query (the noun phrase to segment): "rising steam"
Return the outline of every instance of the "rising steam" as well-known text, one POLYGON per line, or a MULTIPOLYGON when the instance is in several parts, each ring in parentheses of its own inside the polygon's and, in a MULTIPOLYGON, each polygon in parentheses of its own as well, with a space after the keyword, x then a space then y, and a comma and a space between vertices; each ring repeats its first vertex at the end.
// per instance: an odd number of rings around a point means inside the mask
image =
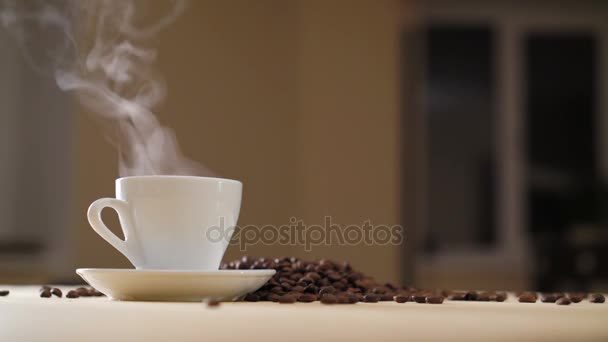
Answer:
POLYGON ((116 146, 119 152, 120 176, 145 175, 210 175, 209 171, 201 165, 182 156, 173 131, 161 125, 152 110, 166 97, 165 85, 152 67, 157 51, 150 47, 150 39, 176 19, 186 8, 183 0, 175 1, 170 11, 152 24, 138 25, 138 3, 132 0, 70 0, 60 1, 38 0, 18 1, 0 0, 0 23, 17 41, 24 51, 24 55, 38 71, 51 70, 61 90, 75 92, 85 107, 94 112, 104 125, 109 141, 116 146), (45 47, 43 51, 35 51, 30 45, 36 31, 53 32, 52 46, 45 47))

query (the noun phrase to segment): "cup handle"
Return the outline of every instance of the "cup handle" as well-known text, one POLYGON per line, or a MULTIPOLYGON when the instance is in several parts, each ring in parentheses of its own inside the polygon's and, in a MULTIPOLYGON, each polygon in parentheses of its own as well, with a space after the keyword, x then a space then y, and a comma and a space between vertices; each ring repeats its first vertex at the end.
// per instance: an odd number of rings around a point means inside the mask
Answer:
POLYGON ((92 228, 96 232, 109 243, 129 259, 130 259, 127 242, 129 239, 131 228, 131 216, 128 202, 113 198, 102 198, 93 202, 88 209, 88 220, 92 228), (122 240, 109 230, 101 218, 101 211, 106 207, 114 209, 118 213, 120 224, 126 240, 122 240))

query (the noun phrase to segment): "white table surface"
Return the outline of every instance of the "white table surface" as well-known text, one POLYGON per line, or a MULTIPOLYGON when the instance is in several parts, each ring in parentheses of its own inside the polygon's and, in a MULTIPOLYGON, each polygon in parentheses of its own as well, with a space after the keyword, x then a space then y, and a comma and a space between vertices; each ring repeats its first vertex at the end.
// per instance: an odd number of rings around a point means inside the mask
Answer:
POLYGON ((318 303, 279 304, 266 302, 250 303, 223 303, 214 309, 198 303, 113 302, 104 297, 66 299, 65 295, 71 287, 61 286, 64 298, 39 298, 37 286, 0 286, 11 291, 9 296, 0 298, 0 341, 251 341, 271 340, 294 341, 330 341, 334 340, 367 341, 443 340, 458 341, 526 341, 530 340, 551 341, 608 341, 608 304, 595 304, 584 302, 567 306, 546 303, 518 304, 512 296, 505 303, 485 302, 463 302, 447 301, 440 305, 382 302, 374 304, 360 303, 352 305, 325 305, 318 303))

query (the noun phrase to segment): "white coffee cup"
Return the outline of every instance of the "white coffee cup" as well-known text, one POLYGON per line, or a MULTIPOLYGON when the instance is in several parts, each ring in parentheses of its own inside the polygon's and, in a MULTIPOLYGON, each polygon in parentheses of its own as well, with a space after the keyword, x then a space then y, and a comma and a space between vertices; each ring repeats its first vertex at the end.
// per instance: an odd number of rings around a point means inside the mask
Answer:
POLYGON ((235 227, 239 215, 242 191, 242 185, 240 181, 216 178, 181 176, 136 176, 116 179, 116 198, 101 198, 92 203, 88 211, 88 220, 94 230, 109 243, 127 257, 137 269, 192 270, 217 270, 235 227), (108 229, 101 219, 101 212, 105 207, 113 208, 118 214, 125 239, 120 239, 108 229))

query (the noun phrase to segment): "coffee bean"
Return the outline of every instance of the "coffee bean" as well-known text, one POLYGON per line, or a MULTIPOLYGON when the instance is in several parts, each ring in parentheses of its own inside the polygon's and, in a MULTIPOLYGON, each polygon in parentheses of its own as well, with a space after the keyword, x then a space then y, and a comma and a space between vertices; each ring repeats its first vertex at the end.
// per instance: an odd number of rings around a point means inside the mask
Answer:
POLYGON ((467 291, 465 295, 465 300, 469 301, 473 301, 477 300, 478 294, 476 291, 467 291))
POLYGON ((601 294, 597 293, 595 294, 591 294, 589 298, 589 301, 592 303, 604 303, 605 301, 605 297, 601 294))
POLYGON ((10 292, 9 290, 0 290, 0 296, 8 296, 10 292))
POLYGON ((100 297, 100 296, 104 296, 106 295, 101 292, 93 288, 91 288, 91 290, 89 292, 90 295, 100 297))
POLYGON ((536 295, 532 293, 527 292, 522 294, 518 297, 518 301, 521 303, 534 303, 537 301, 537 297, 536 295))
POLYGON ((415 302, 418 303, 426 303, 426 294, 422 293, 418 293, 420 294, 415 294, 411 295, 410 299, 415 302))
POLYGON ((305 288, 303 286, 297 285, 293 287, 292 290, 293 291, 301 293, 303 293, 305 288))
POLYGON ((309 303, 313 302, 317 300, 317 296, 313 294, 303 293, 305 294, 300 295, 298 299, 299 302, 308 303, 309 303))
POLYGON ((386 293, 386 290, 382 288, 378 287, 373 288, 371 291, 371 292, 375 294, 382 294, 386 293))
POLYGON ((560 297, 556 302, 557 305, 569 305, 571 304, 571 300, 567 297, 560 297))
POLYGON ((342 277, 339 273, 335 272, 333 273, 331 273, 327 276, 330 280, 335 282, 341 279, 342 277))
POLYGON ((220 301, 213 299, 205 299, 204 302, 204 304, 205 302, 207 307, 218 307, 220 305, 220 301))
POLYGON ((405 302, 409 301, 409 296, 403 295, 397 295, 395 296, 394 297, 394 301, 398 303, 407 303, 405 302))
POLYGON ((494 299, 498 302, 504 302, 507 298, 508 296, 506 292, 503 292, 501 291, 496 293, 496 298, 494 299))
POLYGON ((51 289, 44 289, 40 291, 40 297, 44 298, 48 298, 52 296, 51 289))
POLYGON ((448 300, 461 301, 466 300, 466 292, 452 292, 447 298, 448 300))
POLYGON ((322 277, 316 272, 309 272, 305 274, 305 277, 312 279, 314 281, 316 281, 320 279, 322 277))
POLYGON ((349 304, 351 303, 348 296, 344 294, 338 294, 337 296, 336 294, 337 303, 340 304, 349 304))
POLYGON ((285 294, 287 295, 280 296, 278 300, 279 303, 282 304, 289 304, 294 303, 297 301, 297 297, 289 294, 285 294))
POLYGON ((478 301, 490 301, 490 294, 486 292, 481 292, 483 293, 479 293, 476 299, 478 301))
POLYGON ((304 289, 304 293, 317 294, 318 292, 318 288, 312 284, 307 286, 304 289))
POLYGON ((78 298, 79 296, 77 291, 75 290, 71 290, 66 294, 66 298, 78 298))
POLYGON ((442 304, 444 300, 444 297, 439 295, 434 295, 430 296, 427 296, 425 299, 427 304, 442 304))
POLYGON ((379 300, 382 301, 393 301, 394 299, 392 294, 387 294, 389 293, 380 295, 379 300))
POLYGON ((259 300, 259 296, 255 294, 251 293, 249 293, 244 297, 244 301, 251 302, 258 302, 259 300))
POLYGON ((541 295, 541 302, 548 303, 554 303, 559 299, 552 293, 544 293, 542 294, 541 295))
POLYGON ((369 293, 363 296, 363 302, 370 303, 376 303, 379 301, 379 297, 378 296, 374 294, 369 293))
POLYGON ((52 295, 54 295, 61 298, 62 296, 62 291, 58 288, 53 288, 51 291, 52 295))
POLYGON ((278 302, 278 301, 280 297, 281 296, 275 293, 272 293, 268 295, 267 299, 270 301, 274 302, 278 302))
POLYGON ((334 294, 337 292, 335 288, 332 286, 325 286, 321 288, 319 292, 319 295, 322 296, 325 294, 334 294))
POLYGON ((574 303, 578 303, 582 301, 586 296, 585 294, 581 293, 568 293, 568 298, 574 303))
POLYGON ((326 304, 336 304, 338 300, 337 299, 335 295, 331 294, 325 294, 321 296, 321 303, 326 304))
POLYGON ((86 297, 90 296, 89 290, 88 289, 83 287, 80 287, 76 289, 77 292, 80 297, 86 297))
POLYGON ((269 290, 273 293, 279 294, 283 294, 284 292, 284 291, 283 287, 279 286, 276 286, 272 288, 269 290))

